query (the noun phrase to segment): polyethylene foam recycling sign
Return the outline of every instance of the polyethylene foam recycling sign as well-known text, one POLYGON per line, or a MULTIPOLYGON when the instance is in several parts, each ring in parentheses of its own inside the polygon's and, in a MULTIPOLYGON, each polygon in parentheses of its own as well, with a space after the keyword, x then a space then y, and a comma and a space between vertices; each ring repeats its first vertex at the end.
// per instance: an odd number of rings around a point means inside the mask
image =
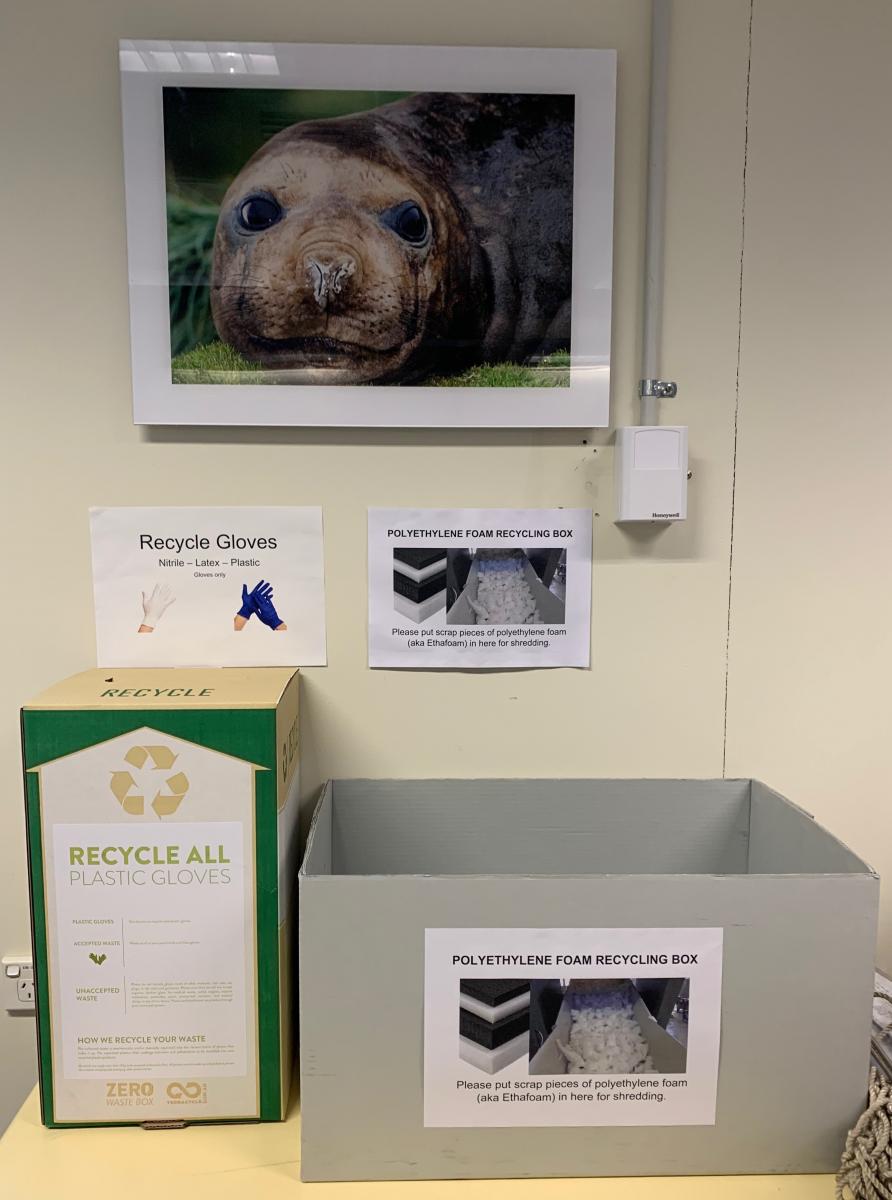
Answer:
POLYGON ((723 928, 619 928, 427 928, 425 939, 424 1076, 424 1125, 430 1127, 713 1125, 715 1121, 720 1037, 723 928))
POLYGON ((126 814, 134 816, 145 816, 147 797, 151 808, 160 819, 176 812, 189 788, 189 779, 183 771, 172 772, 177 756, 170 747, 161 745, 134 745, 122 756, 129 768, 112 771, 109 788, 126 814))

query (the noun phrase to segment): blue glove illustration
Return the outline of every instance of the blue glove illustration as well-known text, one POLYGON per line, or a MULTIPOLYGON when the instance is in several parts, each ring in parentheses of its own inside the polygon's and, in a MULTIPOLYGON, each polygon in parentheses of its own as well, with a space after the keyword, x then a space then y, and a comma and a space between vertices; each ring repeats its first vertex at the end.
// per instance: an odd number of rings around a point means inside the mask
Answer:
POLYGON ((261 580, 251 593, 255 611, 261 622, 274 631, 287 629, 276 611, 272 601, 273 588, 271 584, 261 580))
POLYGON ((244 618, 246 622, 254 612, 252 600, 246 584, 242 585, 242 605, 238 612, 238 616, 244 618))
POLYGON ((275 631, 286 631, 287 626, 278 615, 272 601, 273 587, 271 583, 261 580, 250 592, 244 583, 242 587, 242 604, 234 619, 234 627, 237 632, 243 628, 252 615, 256 615, 263 624, 275 631))

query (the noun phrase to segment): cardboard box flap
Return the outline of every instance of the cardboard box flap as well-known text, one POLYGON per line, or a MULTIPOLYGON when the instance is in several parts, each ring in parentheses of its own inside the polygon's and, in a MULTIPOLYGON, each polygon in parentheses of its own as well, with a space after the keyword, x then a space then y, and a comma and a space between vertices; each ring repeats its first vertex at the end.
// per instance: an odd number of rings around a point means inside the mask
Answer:
POLYGON ((873 876, 872 869, 804 812, 754 780, 475 779, 336 780, 329 782, 308 836, 302 876, 555 876, 711 876, 724 879, 778 874, 873 876))
POLYGON ((133 668, 91 669, 60 681, 23 706, 24 710, 154 708, 242 708, 275 707, 297 670, 291 667, 226 668, 133 668))

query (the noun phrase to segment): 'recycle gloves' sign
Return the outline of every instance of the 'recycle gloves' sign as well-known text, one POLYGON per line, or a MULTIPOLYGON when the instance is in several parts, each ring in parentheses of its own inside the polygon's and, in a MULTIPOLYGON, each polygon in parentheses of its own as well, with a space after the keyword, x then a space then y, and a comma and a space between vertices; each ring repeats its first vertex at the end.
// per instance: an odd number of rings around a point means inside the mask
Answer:
POLYGON ((321 507, 222 508, 126 508, 91 509, 97 660, 100 666, 134 666, 325 665, 326 649, 321 507))

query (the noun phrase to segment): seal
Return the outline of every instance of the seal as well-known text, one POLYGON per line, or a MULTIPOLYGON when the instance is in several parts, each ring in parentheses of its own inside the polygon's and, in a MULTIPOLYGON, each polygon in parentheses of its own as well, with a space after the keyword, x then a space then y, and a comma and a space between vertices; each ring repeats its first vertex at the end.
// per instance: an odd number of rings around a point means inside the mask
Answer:
POLYGON ((485 362, 519 362, 570 345, 574 100, 573 95, 420 93, 357 115, 299 122, 277 133, 252 156, 226 191, 216 228, 211 283, 211 310, 220 339, 287 382, 347 384, 415 384, 485 362))

